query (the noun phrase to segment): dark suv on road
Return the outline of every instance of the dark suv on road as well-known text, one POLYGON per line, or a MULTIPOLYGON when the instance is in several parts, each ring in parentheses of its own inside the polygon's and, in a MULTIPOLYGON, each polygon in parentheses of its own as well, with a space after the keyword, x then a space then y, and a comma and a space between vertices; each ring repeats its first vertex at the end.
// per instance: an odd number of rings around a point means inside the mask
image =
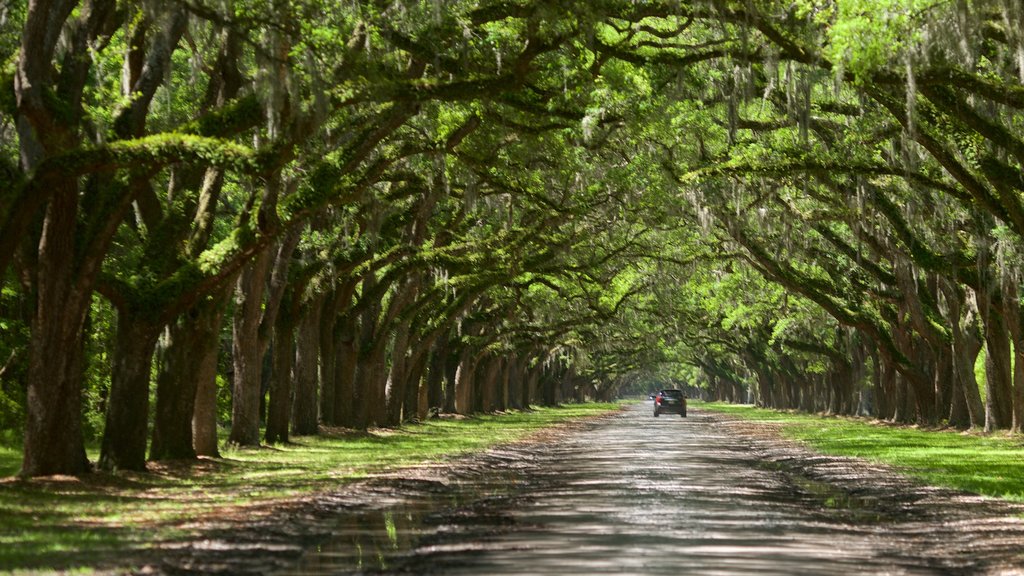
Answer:
POLYGON ((653 410, 653 414, 656 418, 662 413, 677 413, 682 417, 686 417, 687 413, 687 405, 686 398, 681 390, 668 389, 659 391, 653 395, 654 405, 653 410))

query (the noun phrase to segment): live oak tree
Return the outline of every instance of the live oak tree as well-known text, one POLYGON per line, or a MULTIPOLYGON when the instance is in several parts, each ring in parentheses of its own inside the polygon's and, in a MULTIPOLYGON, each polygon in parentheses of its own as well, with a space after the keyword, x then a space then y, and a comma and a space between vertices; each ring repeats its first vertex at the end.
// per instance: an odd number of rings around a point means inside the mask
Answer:
POLYGON ((111 469, 142 469, 151 460, 216 455, 216 420, 230 420, 230 441, 243 446, 275 442, 318 431, 318 425, 392 426, 439 411, 477 412, 612 395, 654 378, 717 398, 843 414, 866 413, 892 420, 1020 430, 1024 419, 1024 319, 1020 302, 1021 241, 1024 228, 1021 128, 1022 8, 1004 0, 958 2, 703 0, 699 2, 336 2, 32 0, 0 7, 0 48, 4 60, 0 131, 0 363, 0 414, 24 419, 24 474, 84 473, 83 371, 109 356, 109 382, 87 382, 107 406, 99 465, 111 469))

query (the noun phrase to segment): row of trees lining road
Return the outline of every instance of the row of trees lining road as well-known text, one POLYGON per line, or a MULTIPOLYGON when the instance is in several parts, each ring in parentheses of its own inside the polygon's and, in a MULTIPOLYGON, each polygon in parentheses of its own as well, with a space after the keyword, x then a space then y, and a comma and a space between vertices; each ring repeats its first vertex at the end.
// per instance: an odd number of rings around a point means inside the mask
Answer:
POLYGON ((361 428, 393 425, 436 412, 472 413, 646 390, 657 382, 701 387, 709 397, 910 422, 1021 430, 1024 409, 1024 333, 1020 297, 1024 144, 1017 110, 1024 104, 1024 10, 1012 0, 589 2, 431 2, 27 0, 0 6, 3 96, 0 100, 0 282, 0 430, 24 440, 24 476, 87 472, 85 442, 99 439, 101 469, 144 469, 147 461, 217 455, 217 424, 229 424, 231 443, 246 446, 317 432, 319 424, 361 428))

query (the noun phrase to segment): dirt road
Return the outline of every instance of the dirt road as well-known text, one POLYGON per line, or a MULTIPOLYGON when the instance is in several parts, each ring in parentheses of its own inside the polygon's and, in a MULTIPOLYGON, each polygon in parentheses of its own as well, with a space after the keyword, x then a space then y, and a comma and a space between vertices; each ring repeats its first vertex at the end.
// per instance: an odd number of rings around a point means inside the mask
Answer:
POLYGON ((429 473, 395 483, 394 477, 380 481, 379 499, 372 507, 341 516, 332 536, 296 566, 281 573, 294 575, 364 573, 505 574, 933 574, 1024 573, 1024 509, 996 501, 918 485, 886 468, 844 459, 820 457, 740 423, 691 409, 689 419, 667 414, 653 419, 646 403, 549 442, 526 444, 495 451, 471 467, 439 478, 429 473))

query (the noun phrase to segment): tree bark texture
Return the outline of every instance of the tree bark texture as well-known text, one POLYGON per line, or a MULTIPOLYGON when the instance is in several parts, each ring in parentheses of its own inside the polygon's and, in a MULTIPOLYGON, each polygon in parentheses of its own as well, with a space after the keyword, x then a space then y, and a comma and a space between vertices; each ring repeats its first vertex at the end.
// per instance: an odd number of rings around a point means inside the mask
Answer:
POLYGON ((318 374, 318 350, 323 298, 317 298, 309 306, 299 324, 296 344, 295 385, 295 398, 292 410, 292 432, 296 435, 314 435, 318 433, 319 421, 318 374))
POLYGON ((1012 376, 1012 418, 1011 429, 1016 433, 1024 432, 1024 311, 1021 306, 1019 283, 1015 276, 1006 272, 1003 277, 1003 285, 1002 290, 1005 295, 1003 302, 1005 324, 1008 330, 1011 342, 1012 356, 1011 362, 1013 371, 1012 376))
POLYGON ((160 329, 144 320, 139 319, 129 306, 119 311, 118 317, 110 393, 107 407, 106 422, 101 446, 100 467, 105 470, 145 470, 150 382, 152 360, 160 329))
POLYGON ((267 443, 287 443, 289 439, 289 425, 291 420, 293 379, 295 356, 295 322, 288 312, 279 312, 275 325, 275 330, 271 350, 272 363, 266 428, 264 438, 267 443))
POLYGON ((216 383, 217 353, 220 347, 219 338, 227 297, 227 289, 203 299, 167 327, 157 377, 156 402, 150 456, 150 460, 181 459, 195 459, 197 455, 218 456, 216 428, 216 383))
POLYGON ((985 430, 1006 429, 1012 425, 1013 408, 1011 357, 1012 357, 1009 334, 1000 308, 991 296, 985 298, 978 304, 984 316, 984 325, 986 390, 985 407, 986 416, 985 423, 985 430))
POLYGON ((477 369, 477 355, 474 350, 467 348, 461 352, 454 383, 455 413, 466 415, 473 413, 474 395, 474 382, 477 369))
POLYGON ((239 277, 236 290, 236 304, 233 325, 232 357, 234 367, 232 393, 232 423, 229 442, 242 446, 255 446, 259 444, 259 433, 260 417, 259 412, 262 377, 263 352, 260 345, 260 328, 264 289, 267 273, 270 266, 270 250, 260 251, 239 277))
POLYGON ((336 353, 335 368, 335 385, 333 395, 334 407, 333 411, 335 425, 350 427, 356 427, 355 416, 355 385, 356 369, 358 358, 358 348, 355 339, 355 330, 348 321, 344 321, 335 334, 335 349, 336 353))
POLYGON ((182 378, 188 378, 188 374, 192 374, 196 384, 196 388, 192 420, 193 445, 197 456, 219 457, 218 439, 218 393, 217 378, 218 356, 221 346, 220 330, 225 316, 228 301, 231 296, 230 284, 199 304, 196 315, 196 320, 190 327, 197 332, 193 337, 184 339, 194 345, 191 353, 186 353, 183 357, 192 359, 193 366, 182 365, 182 378))
POLYGON ((409 346, 410 320, 402 320, 396 328, 392 344, 391 363, 390 371, 385 388, 385 402, 386 406, 384 424, 386 426, 398 426, 402 420, 403 408, 406 398, 407 371, 409 360, 409 346))

